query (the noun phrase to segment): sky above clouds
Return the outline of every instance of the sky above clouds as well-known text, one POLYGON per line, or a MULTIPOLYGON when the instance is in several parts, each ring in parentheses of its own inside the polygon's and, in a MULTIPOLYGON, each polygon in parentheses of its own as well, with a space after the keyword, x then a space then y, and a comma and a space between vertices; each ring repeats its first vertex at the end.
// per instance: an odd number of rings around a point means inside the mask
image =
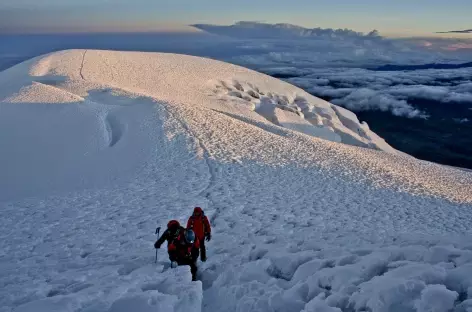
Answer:
POLYGON ((471 33, 451 33, 439 34, 435 32, 470 29, 472 25, 469 12, 472 12, 472 1, 466 0, 413 0, 361 0, 357 1, 345 0, 299 0, 295 1, 277 0, 248 0, 232 1, 210 0, 179 0, 175 1, 161 0, 33 0, 1 0, 0 5, 0 32, 53 32, 76 31, 139 31, 183 29, 180 25, 199 23, 230 24, 242 20, 259 21, 273 23, 291 23, 307 27, 338 28, 349 28, 358 31, 367 32, 373 29, 378 29, 382 35, 403 37, 408 36, 460 36, 466 38, 472 37, 471 33))

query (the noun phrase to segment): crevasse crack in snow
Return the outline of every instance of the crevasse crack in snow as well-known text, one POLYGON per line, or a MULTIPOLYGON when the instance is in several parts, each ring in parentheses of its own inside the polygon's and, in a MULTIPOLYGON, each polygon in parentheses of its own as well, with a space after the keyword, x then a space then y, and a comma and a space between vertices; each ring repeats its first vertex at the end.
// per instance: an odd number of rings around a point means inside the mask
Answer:
POLYGON ((80 69, 80 75, 83 80, 85 80, 84 75, 83 77, 83 72, 82 72, 83 70, 85 59, 87 51, 86 49, 83 53, 82 61, 80 69))

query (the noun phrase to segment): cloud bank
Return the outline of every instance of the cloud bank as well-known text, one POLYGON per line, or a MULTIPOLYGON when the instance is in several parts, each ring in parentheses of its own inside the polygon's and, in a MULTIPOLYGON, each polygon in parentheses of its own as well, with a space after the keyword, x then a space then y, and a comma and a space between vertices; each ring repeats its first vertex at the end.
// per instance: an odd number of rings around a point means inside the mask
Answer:
POLYGON ((271 24, 255 22, 239 22, 233 25, 223 26, 219 25, 199 24, 193 26, 205 32, 227 38, 237 39, 241 41, 240 45, 248 51, 247 55, 235 56, 233 61, 248 64, 261 65, 275 63, 293 64, 297 63, 301 66, 373 67, 387 64, 412 65, 419 65, 427 63, 458 63, 471 61, 470 57, 472 50, 472 39, 428 38, 417 38, 395 39, 382 37, 376 29, 368 33, 363 33, 348 29, 316 28, 307 28, 289 24, 271 24))
POLYGON ((455 33, 472 33, 472 29, 467 29, 465 30, 456 30, 441 32, 435 32, 439 34, 455 33))
POLYGON ((326 29, 316 28, 310 29, 288 24, 269 24, 253 22, 241 22, 230 26, 198 25, 194 26, 209 33, 236 39, 240 42, 238 51, 243 52, 225 60, 249 67, 288 81, 315 95, 328 99, 334 103, 355 111, 370 110, 378 110, 410 118, 428 118, 428 113, 413 106, 413 100, 427 100, 445 103, 472 103, 471 79, 472 75, 472 40, 427 38, 391 39, 382 37, 376 30, 366 34, 346 29, 326 29))
POLYGON ((357 38, 382 39, 376 29, 366 34, 348 29, 316 28, 308 28, 286 23, 271 24, 256 22, 242 21, 234 24, 226 26, 206 24, 196 24, 192 26, 210 33, 238 38, 242 38, 246 39, 251 38, 262 38, 266 39, 273 38, 278 39, 285 38, 301 38, 308 39, 329 38, 336 39, 357 38))
MULTIPOLYGON (((416 99, 452 104, 472 104, 472 68, 467 68, 452 70, 383 71, 374 71, 365 69, 335 68, 325 68, 323 69, 312 69, 312 74, 306 74, 306 70, 303 71, 304 75, 300 77, 287 78, 288 81, 302 88, 315 95, 330 99, 333 103, 343 106, 354 111, 373 110, 388 111, 397 116, 402 116, 410 118, 427 118, 428 114, 414 107, 409 101, 416 99)), ((293 74, 294 68, 288 70, 293 74)), ((283 70, 279 67, 278 71, 283 70)))

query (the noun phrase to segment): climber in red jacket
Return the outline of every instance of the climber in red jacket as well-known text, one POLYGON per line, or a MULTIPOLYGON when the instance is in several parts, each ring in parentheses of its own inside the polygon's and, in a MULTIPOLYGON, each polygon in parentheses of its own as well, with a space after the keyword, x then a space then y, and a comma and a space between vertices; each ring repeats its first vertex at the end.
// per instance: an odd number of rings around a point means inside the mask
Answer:
POLYGON ((157 250, 167 239, 168 243, 168 252, 171 263, 171 267, 186 265, 190 266, 193 281, 195 281, 197 276, 197 261, 199 254, 200 243, 193 230, 182 228, 177 220, 173 220, 168 223, 168 228, 156 242, 154 246, 157 250))
POLYGON ((200 243, 201 261, 205 262, 207 260, 206 253, 205 240, 210 242, 211 238, 211 227, 207 217, 204 214, 203 210, 199 207, 195 207, 192 216, 188 219, 187 226, 188 229, 192 229, 195 233, 196 237, 199 239, 200 243))

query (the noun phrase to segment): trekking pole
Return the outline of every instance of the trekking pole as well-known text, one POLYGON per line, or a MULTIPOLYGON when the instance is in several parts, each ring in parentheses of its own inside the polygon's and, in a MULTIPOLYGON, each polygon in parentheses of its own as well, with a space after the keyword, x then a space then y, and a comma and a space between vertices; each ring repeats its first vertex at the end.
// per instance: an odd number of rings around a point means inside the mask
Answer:
MULTIPOLYGON (((157 239, 159 239, 159 237, 160 227, 157 227, 155 233, 157 235, 157 239)), ((157 262, 157 249, 156 247, 155 262, 156 264, 157 262)))

